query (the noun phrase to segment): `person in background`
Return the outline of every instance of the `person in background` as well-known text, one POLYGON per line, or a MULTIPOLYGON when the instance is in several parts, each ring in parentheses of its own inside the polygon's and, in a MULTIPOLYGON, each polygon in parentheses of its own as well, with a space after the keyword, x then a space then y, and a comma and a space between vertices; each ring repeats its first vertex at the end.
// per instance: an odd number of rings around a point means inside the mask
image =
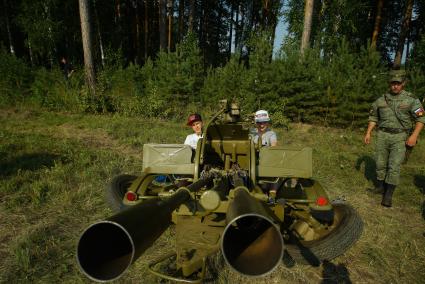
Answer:
POLYGON ((60 65, 65 79, 66 81, 71 76, 74 71, 71 65, 72 64, 69 64, 65 57, 62 57, 60 61, 60 65))
POLYGON ((369 121, 367 130, 364 139, 364 144, 370 144, 372 131, 376 125, 378 129, 375 152, 377 181, 376 190, 383 192, 381 205, 387 207, 392 207, 392 196, 395 189, 399 182, 401 165, 405 157, 406 147, 414 147, 425 122, 425 115, 423 107, 418 99, 404 89, 406 83, 404 70, 395 70, 390 73, 389 82, 390 88, 389 92, 378 98, 372 105, 369 116, 369 121))
POLYGON ((189 116, 187 121, 187 125, 192 127, 194 133, 187 136, 184 142, 184 144, 191 146, 194 149, 196 149, 197 145, 199 139, 202 138, 202 131, 203 123, 201 115, 197 113, 194 113, 189 116))
POLYGON ((255 118, 256 130, 253 137, 254 144, 258 144, 259 139, 261 136, 261 142, 262 146, 266 146, 267 147, 272 146, 276 146, 277 144, 277 137, 275 132, 270 129, 271 124, 271 120, 267 111, 263 110, 258 110, 255 114, 255 118))

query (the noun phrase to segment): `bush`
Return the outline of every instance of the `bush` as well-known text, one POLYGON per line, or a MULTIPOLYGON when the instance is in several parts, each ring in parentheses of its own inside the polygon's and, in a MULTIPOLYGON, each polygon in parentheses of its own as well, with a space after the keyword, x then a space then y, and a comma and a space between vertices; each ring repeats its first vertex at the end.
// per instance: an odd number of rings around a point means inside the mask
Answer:
POLYGON ((98 78, 96 94, 98 98, 98 105, 96 108, 103 112, 117 112, 128 116, 135 115, 140 115, 145 113, 145 110, 142 101, 144 90, 143 84, 144 80, 143 74, 140 67, 131 63, 127 68, 106 68, 99 73, 98 78))
POLYGON ((182 42, 177 45, 175 52, 170 53, 160 52, 153 66, 146 70, 154 73, 149 74, 145 72, 150 81, 147 87, 147 92, 151 96, 155 94, 155 98, 161 101, 162 105, 158 110, 162 117, 172 118, 171 117, 179 118, 187 115, 186 108, 187 104, 194 104, 200 101, 199 92, 203 83, 204 77, 200 52, 196 38, 193 34, 188 34, 182 42), (158 94, 161 98, 157 97, 158 94))
POLYGON ((210 69, 204 83, 201 93, 201 100, 204 105, 214 106, 217 105, 219 100, 224 99, 230 100, 234 99, 242 103, 242 108, 247 95, 244 87, 244 80, 247 70, 240 62, 240 56, 234 55, 225 66, 214 69, 210 69))
POLYGON ((41 68, 33 72, 34 76, 34 80, 31 85, 31 90, 32 96, 27 99, 28 103, 51 110, 58 111, 65 111, 82 112, 89 108, 88 103, 89 101, 86 93, 82 92, 83 80, 83 76, 82 72, 74 72, 70 78, 66 79, 58 68, 51 70, 46 70, 45 68, 41 68))
POLYGON ((291 44, 284 46, 277 63, 275 77, 278 82, 279 96, 287 99, 286 115, 293 120, 311 123, 319 123, 334 126, 365 125, 367 122, 368 112, 371 102, 384 92, 387 84, 386 79, 381 75, 386 73, 379 64, 379 55, 370 50, 364 49, 358 54, 351 53, 347 44, 342 41, 333 57, 329 60, 320 57, 320 50, 308 50, 302 60, 301 59, 295 45, 291 44))
MULTIPOLYGON (((191 33, 172 53, 160 52, 155 61, 149 59, 142 67, 132 64, 124 69, 120 50, 111 54, 105 68, 98 73, 96 94, 91 96, 84 84, 84 73, 77 70, 68 80, 63 77, 59 69, 47 70, 43 68, 32 70, 22 61, 4 52, 0 52, 0 91, 4 94, 0 98, 0 105, 11 105, 21 102, 58 111, 64 110, 78 112, 114 112, 128 116, 137 116, 184 120, 190 112, 198 112, 207 117, 218 108, 218 101, 222 99, 238 101, 244 113, 251 113, 259 109, 265 109, 270 112, 275 126, 287 126, 289 120, 342 127, 366 126, 370 104, 387 90, 387 71, 380 63, 379 54, 366 48, 354 53, 343 39, 332 53, 325 57, 320 49, 308 49, 301 59, 299 49, 299 43, 288 41, 283 45, 277 58, 271 59, 272 48, 269 33, 253 34, 247 47, 248 55, 233 55, 225 66, 209 69, 205 76, 196 38, 191 33)), ((417 95, 425 93, 425 76, 423 72, 423 65, 412 62, 408 74, 410 81, 407 88, 417 95)))
POLYGON ((32 76, 30 68, 26 65, 24 61, 8 53, 2 49, 0 49, 0 106, 14 105, 22 101, 25 97, 30 95, 29 87, 32 80, 32 76))

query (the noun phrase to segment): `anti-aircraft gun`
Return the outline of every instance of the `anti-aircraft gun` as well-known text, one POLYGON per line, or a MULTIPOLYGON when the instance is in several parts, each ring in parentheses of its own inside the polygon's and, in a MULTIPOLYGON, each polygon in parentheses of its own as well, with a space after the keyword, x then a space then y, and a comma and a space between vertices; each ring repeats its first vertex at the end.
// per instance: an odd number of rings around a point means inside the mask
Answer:
POLYGON ((330 260, 344 253, 361 235, 363 224, 359 216, 350 205, 340 202, 331 202, 320 183, 312 179, 312 148, 293 149, 281 146, 261 147, 261 142, 254 145, 250 132, 250 124, 242 120, 238 106, 222 100, 221 108, 204 127, 203 136, 199 141, 195 152, 189 145, 173 144, 145 144, 143 148, 143 171, 140 176, 122 175, 115 177, 108 188, 108 196, 113 208, 118 214, 89 226, 83 233, 78 243, 77 258, 81 270, 92 280, 104 282, 116 279, 122 275, 133 262, 148 249, 171 224, 175 223, 176 251, 148 264, 148 271, 162 278, 189 283, 200 283, 206 274, 206 258, 220 250, 225 260, 232 269, 246 276, 263 276, 274 270, 285 256, 300 262, 318 265, 323 260, 330 260), (175 273, 165 273, 155 268, 160 264, 175 258, 175 273))

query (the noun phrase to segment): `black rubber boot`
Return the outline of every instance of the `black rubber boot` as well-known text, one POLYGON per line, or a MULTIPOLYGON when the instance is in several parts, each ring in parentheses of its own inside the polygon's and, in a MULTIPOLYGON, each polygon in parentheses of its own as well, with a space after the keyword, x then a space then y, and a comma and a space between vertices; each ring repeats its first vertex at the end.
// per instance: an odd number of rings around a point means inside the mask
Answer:
POLYGON ((392 196, 394 191, 396 187, 396 185, 390 184, 385 184, 385 193, 383 194, 383 198, 381 204, 383 206, 388 207, 392 207, 392 196))

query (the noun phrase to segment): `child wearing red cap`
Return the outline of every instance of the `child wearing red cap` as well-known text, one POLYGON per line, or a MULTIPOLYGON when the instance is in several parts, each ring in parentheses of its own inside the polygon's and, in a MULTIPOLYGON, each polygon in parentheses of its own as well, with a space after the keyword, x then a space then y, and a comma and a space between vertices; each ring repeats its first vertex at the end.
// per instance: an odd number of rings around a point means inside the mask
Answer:
POLYGON ((196 149, 198 140, 203 137, 202 136, 202 128, 203 124, 202 119, 200 115, 196 113, 192 114, 188 117, 187 125, 192 127, 192 128, 194 132, 193 134, 189 134, 186 138, 184 144, 191 146, 194 149, 196 149))

